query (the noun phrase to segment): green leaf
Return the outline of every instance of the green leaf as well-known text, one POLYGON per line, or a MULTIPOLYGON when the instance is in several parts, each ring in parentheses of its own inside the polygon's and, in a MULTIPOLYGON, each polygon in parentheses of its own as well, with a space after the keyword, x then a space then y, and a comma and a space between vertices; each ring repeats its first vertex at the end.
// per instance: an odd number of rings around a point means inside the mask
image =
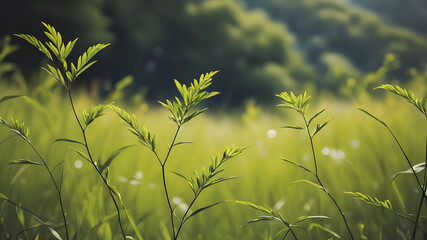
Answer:
MULTIPOLYGON (((285 223, 284 221, 283 221, 279 218, 271 216, 261 216, 257 217, 253 219, 242 225, 242 227, 249 224, 263 221, 270 221, 282 223, 285 223)), ((286 222, 286 225, 287 224, 289 225, 290 224, 286 222)))
POLYGON ((323 109, 318 112, 312 117, 310 119, 308 122, 308 125, 310 125, 313 120, 326 110, 326 108, 323 109))
POLYGON ((302 165, 297 163, 293 161, 291 161, 287 159, 283 158, 284 159, 280 159, 282 160, 289 163, 299 167, 308 172, 314 175, 315 175, 313 172, 302 165))
POLYGON ((333 119, 329 119, 331 120, 328 120, 319 125, 318 123, 316 126, 316 128, 313 133, 312 136, 313 137, 323 128, 333 119))
POLYGON ((356 109, 361 111, 363 112, 377 121, 383 125, 388 128, 388 126, 381 120, 373 115, 367 111, 361 108, 357 107, 356 108, 356 109))
POLYGON ((172 171, 170 172, 184 179, 189 182, 189 179, 183 175, 177 172, 172 171))
POLYGON ((366 203, 380 207, 384 208, 388 210, 393 211, 391 203, 389 200, 381 201, 376 198, 369 196, 369 195, 358 192, 344 192, 344 193, 352 196, 366 203))
POLYGON ((37 162, 27 159, 17 159, 19 160, 14 160, 9 163, 10 164, 15 164, 19 165, 24 164, 42 165, 44 164, 37 162))
POLYGON ((323 190, 326 191, 323 187, 319 185, 308 180, 297 180, 299 181, 295 181, 291 183, 291 185, 295 184, 304 183, 308 184, 323 190))
POLYGON ((52 235, 58 240, 62 240, 62 239, 58 233, 49 225, 45 222, 37 215, 29 210, 10 200, 4 195, 5 194, 0 193, 0 199, 1 199, 23 210, 31 215, 39 222, 48 228, 52 235))
POLYGON ((224 177, 217 179, 211 181, 211 182, 206 185, 205 184, 205 188, 206 188, 213 185, 226 181, 242 177, 240 176, 232 176, 228 177, 224 177))
POLYGON ((413 172, 418 173, 419 173, 425 170, 425 162, 424 162, 417 164, 412 167, 412 170, 411 168, 407 169, 409 170, 401 171, 397 173, 392 176, 392 180, 393 182, 395 178, 401 174, 413 174, 413 172))
POLYGON ((125 206, 123 202, 120 194, 115 186, 113 186, 109 185, 110 190, 116 197, 119 201, 125 212, 127 217, 133 228, 137 236, 138 240, 143 240, 143 238, 138 228, 137 227, 135 222, 131 214, 125 206))
POLYGON ((85 160, 92 164, 92 162, 88 155, 84 153, 81 151, 75 149, 71 147, 70 148, 72 149, 85 160))
POLYGON ((59 138, 61 139, 56 139, 54 142, 54 143, 59 142, 67 142, 72 143, 79 144, 84 146, 85 144, 81 142, 75 140, 64 138, 59 138))
POLYGON ((22 209, 20 207, 16 207, 16 214, 20 224, 23 229, 27 228, 26 227, 24 215, 22 209))
POLYGON ((50 52, 45 45, 42 44, 38 39, 33 36, 25 34, 13 34, 16 36, 25 40, 35 47, 40 51, 47 57, 52 61, 53 61, 53 59, 50 53, 50 52))
POLYGON ((89 111, 84 110, 83 112, 83 116, 84 128, 86 128, 90 124, 96 119, 102 116, 104 111, 107 106, 105 105, 99 105, 97 106, 92 106, 89 110, 89 111))
POLYGON ((190 218, 194 216, 203 211, 215 206, 223 203, 227 201, 219 201, 221 202, 214 203, 204 207, 200 208, 193 212, 187 217, 183 220, 183 224, 185 222, 190 218))
POLYGON ((25 125, 24 123, 20 123, 12 118, 10 122, 9 122, 4 119, 0 117, 0 124, 5 126, 7 127, 13 132, 25 140, 25 141, 30 142, 29 137, 29 130, 25 125))
POLYGON ((133 218, 130 212, 123 204, 122 202, 122 207, 124 208, 126 215, 134 230, 137 236, 137 239, 139 240, 143 240, 143 238, 133 218))
POLYGON ((315 215, 311 216, 303 216, 299 217, 297 221, 295 222, 297 223, 302 222, 307 220, 316 219, 331 219, 327 216, 318 215, 315 215))
POLYGON ((24 96, 25 95, 12 95, 8 96, 5 96, 0 99, 0 103, 1 103, 8 100, 24 96))
POLYGON ((106 161, 100 168, 101 172, 103 172, 106 168, 110 166, 113 160, 121 153, 128 148, 132 147, 134 145, 129 145, 122 147, 118 149, 111 154, 110 155, 106 161))
POLYGON ((303 130, 304 128, 303 127, 295 126, 283 126, 282 128, 294 129, 299 130, 303 130))
POLYGON ((311 223, 308 228, 308 231, 310 231, 314 228, 317 228, 326 232, 330 234, 339 239, 341 239, 341 238, 337 233, 330 229, 319 224, 315 223, 311 223))
POLYGON ((233 201, 238 204, 250 207, 265 213, 270 214, 271 214, 271 211, 270 211, 266 208, 262 206, 254 204, 254 203, 248 201, 244 201, 237 200, 233 201))

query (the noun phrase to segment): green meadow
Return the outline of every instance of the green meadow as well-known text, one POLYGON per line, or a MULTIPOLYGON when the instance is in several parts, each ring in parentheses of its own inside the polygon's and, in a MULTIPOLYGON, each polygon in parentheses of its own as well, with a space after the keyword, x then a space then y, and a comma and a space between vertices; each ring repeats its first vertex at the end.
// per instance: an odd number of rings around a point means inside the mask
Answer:
MULTIPOLYGON (((304 221, 294 231, 300 239, 339 239, 349 239, 339 214, 322 190, 308 184, 294 182, 303 179, 314 180, 311 174, 280 159, 285 158, 314 169, 307 135, 303 131, 281 128, 286 125, 302 125, 297 113, 273 106, 260 106, 251 101, 240 111, 228 112, 213 108, 202 114, 183 127, 177 139, 192 144, 183 144, 173 149, 166 171, 170 197, 176 216, 182 216, 192 198, 192 192, 184 180, 169 171, 174 171, 186 176, 209 164, 210 158, 232 144, 248 147, 244 152, 228 163, 222 175, 239 177, 207 190, 196 202, 196 209, 223 200, 240 200, 274 208, 288 221, 292 223, 302 216, 325 216, 329 218, 304 221)), ((383 120, 395 133, 414 165, 423 161, 426 126, 422 115, 412 106, 396 95, 384 94, 383 90, 375 90, 361 95, 351 101, 341 101, 326 93, 308 93, 314 95, 308 112, 310 116, 322 108, 328 108, 318 119, 324 120, 333 119, 313 140, 318 160, 319 176, 340 205, 356 239, 408 239, 413 229, 412 223, 380 207, 367 204, 343 192, 359 192, 376 197, 381 201, 390 200, 395 211, 414 217, 419 203, 419 191, 411 174, 401 174, 392 182, 392 175, 409 168, 404 157, 386 128, 354 107, 362 107, 383 120)), ((54 142, 58 138, 80 139, 81 135, 64 90, 54 87, 45 92, 40 88, 27 92, 28 96, 16 98, 0 103, 0 115, 6 119, 13 118, 26 123, 30 131, 30 139, 51 168, 64 160, 63 167, 63 200, 70 232, 78 234, 76 239, 120 239, 120 232, 114 207, 101 180, 86 161, 73 150, 80 147, 70 142, 54 142)), ((112 110, 108 110, 87 129, 88 143, 95 161, 105 161, 115 150, 124 146, 131 146, 117 156, 111 164, 109 172, 112 185, 116 186, 133 217, 144 239, 171 239, 167 204, 162 187, 161 173, 153 153, 142 146, 112 110)), ((34 212, 63 236, 64 232, 59 206, 52 182, 43 166, 10 164, 12 160, 22 159, 39 160, 25 141, 3 126, 0 130, 1 141, 0 190, 9 199, 34 212)), ((280 224, 272 222, 256 223, 241 226, 250 220, 263 214, 254 209, 229 201, 213 207, 191 218, 182 229, 180 239, 282 239, 284 233, 280 224)), ((159 155, 164 155, 177 128, 168 118, 169 112, 159 105, 136 100, 132 103, 118 100, 115 104, 135 114, 141 124, 157 135, 159 155)), ((33 216, 2 201, 0 233, 8 239, 34 239, 39 233, 40 239, 54 239, 48 229, 35 220, 33 216)), ((103 102, 96 94, 85 91, 79 91, 74 94, 77 113, 103 102)), ((25 87, 14 84, 1 84, 2 95, 25 94, 25 87)), ((121 217, 126 235, 135 235, 127 217, 121 217)), ((41 82, 45 84, 56 80, 46 77, 41 82)), ((60 170, 54 170, 54 177, 60 178, 60 170)), ((422 215, 420 225, 426 226, 422 215)), ((206 101, 216 101, 214 97, 206 101)))

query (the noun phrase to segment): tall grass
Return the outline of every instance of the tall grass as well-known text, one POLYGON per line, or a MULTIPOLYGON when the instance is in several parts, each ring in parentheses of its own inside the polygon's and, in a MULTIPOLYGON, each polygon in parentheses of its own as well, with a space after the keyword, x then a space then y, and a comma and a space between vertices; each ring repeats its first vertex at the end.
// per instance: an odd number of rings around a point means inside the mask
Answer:
MULTIPOLYGON (((309 138, 282 128, 284 120, 292 126, 300 120, 296 116, 248 104, 245 113, 215 112, 199 115, 203 110, 189 111, 200 102, 214 95, 201 91, 211 83, 202 76, 188 87, 175 82, 182 98, 162 104, 165 109, 152 106, 141 108, 143 101, 126 107, 127 111, 116 107, 111 111, 104 105, 98 105, 99 98, 89 98, 87 92, 71 92, 71 85, 80 70, 93 64, 82 56, 75 72, 72 67, 48 67, 49 75, 39 79, 43 88, 27 92, 28 97, 16 97, 29 89, 22 83, 17 85, 1 83, 1 96, 16 96, 0 98, 1 123, 7 127, 0 129, 0 213, 0 239, 61 239, 60 235, 75 239, 132 239, 130 232, 134 232, 139 239, 238 239, 283 239, 287 237, 322 239, 339 238, 348 234, 354 239, 371 239, 416 238, 427 226, 422 213, 426 179, 410 177, 405 172, 415 176, 426 170, 408 159, 424 159, 425 126, 415 110, 391 97, 377 99, 361 94, 356 102, 381 116, 381 120, 366 112, 380 122, 387 122, 386 129, 393 129, 393 138, 384 137, 387 133, 373 121, 369 121, 348 103, 343 103, 321 94, 312 106, 313 112, 323 112, 323 107, 328 107, 325 118, 334 118, 334 125, 323 128, 325 124, 317 125, 315 144, 305 115, 304 100, 283 98, 302 114, 309 138), (310 188, 303 188, 290 183, 313 176, 326 194, 322 195, 310 188), (225 200, 240 199, 239 203, 249 206, 267 214, 249 221, 265 223, 248 226, 243 224, 253 217, 253 212, 225 200), (314 170, 296 171, 280 159, 284 156, 294 160, 289 162, 306 166, 314 162, 314 170), (249 146, 243 161, 228 162, 229 158, 239 155, 243 148, 225 148, 233 143, 249 146), (233 181, 223 181, 234 178, 213 178, 221 171, 220 167, 227 160, 229 176, 243 176, 233 181), (147 150, 134 147, 134 139, 117 120, 116 113, 147 150), (212 158, 209 167, 204 169, 205 159, 216 154, 218 148, 226 149, 222 154, 212 158), (365 206, 346 195, 344 191, 364 201, 381 208, 365 206), (169 145, 158 145, 156 139, 169 139, 172 132, 172 139, 169 145), (214 192, 207 186, 223 182, 223 187, 214 192), (56 79, 65 88, 59 89, 49 84, 56 79), (23 149, 20 137, 27 141, 31 147, 23 149), (95 106, 79 115, 76 109, 84 109, 91 105, 95 106), (191 119, 192 126, 180 131, 184 124, 191 119), (195 169, 203 169, 188 177, 184 174, 195 169), (25 127, 21 122, 25 122, 31 131, 31 142, 25 127), (178 138, 180 142, 196 140, 191 144, 181 144, 177 148, 178 138), (40 174, 40 164, 50 174, 40 174), (417 126, 418 131, 408 131, 408 126, 417 126), (156 137, 146 129, 156 129, 156 137), (97 156, 91 154, 90 149, 96 149, 97 156), (204 216, 198 215, 202 210, 207 212, 204 216), (129 221, 123 221, 122 211, 129 221), (141 128, 138 121, 143 121, 145 126, 141 128), (76 144, 84 149, 76 151, 76 144), (212 210, 220 202, 223 206, 212 210), (402 161, 403 148, 406 161, 402 161), (16 123, 11 117, 21 120, 16 123), (169 114, 172 122, 165 118, 169 114), (64 172, 56 170, 58 165, 64 172), (47 187, 53 182, 54 188, 47 187), (110 195, 105 194, 106 186, 110 195), (133 116, 126 112, 136 112, 133 116), (96 123, 88 127, 96 118, 96 123), (396 148, 396 138, 400 147, 396 148), (169 160, 173 151, 173 161, 169 160), (392 181, 398 172, 399 177, 392 181), (166 153, 163 158, 159 153, 166 153)), ((60 63, 75 41, 63 46, 57 32, 47 24, 52 43, 64 47, 64 53, 56 54, 60 63)), ((42 47, 31 36, 20 35, 48 56, 54 51, 42 47)), ((95 47, 84 54, 94 56, 95 47)), ((401 92, 411 100, 413 95, 401 92)), ((421 110, 425 108, 421 100, 421 110)))
MULTIPOLYGON (((281 207, 278 211, 288 220, 294 222, 302 215, 326 215, 331 218, 317 222, 344 236, 346 230, 329 201, 308 187, 302 188, 289 183, 310 176, 283 163, 280 159, 284 156, 304 162, 309 161, 310 151, 305 138, 298 132, 281 129, 283 122, 298 123, 296 116, 283 112, 277 113, 273 106, 243 122, 241 113, 226 114, 219 112, 208 113, 194 120, 191 127, 182 132, 181 139, 198 139, 194 144, 184 145, 176 149, 169 167, 178 172, 190 172, 205 165, 200 159, 205 159, 233 143, 250 146, 242 160, 230 163, 227 171, 230 175, 245 176, 214 192, 207 191, 199 200, 200 206, 225 199, 242 199, 260 204, 281 207), (276 135, 266 136, 270 129, 276 131, 276 135), (187 151, 192 151, 193 159, 186 156, 187 151)), ((364 205, 341 193, 345 191, 361 192, 391 201, 395 210, 415 213, 419 202, 413 198, 416 188, 411 188, 413 179, 409 176, 403 175, 392 184, 391 177, 396 173, 408 168, 394 142, 375 121, 370 121, 350 104, 345 104, 323 95, 318 104, 312 104, 313 111, 328 107, 324 118, 334 118, 333 123, 317 136, 319 144, 314 149, 320 153, 319 170, 323 175, 323 182, 342 205, 358 240, 362 235, 372 239, 392 239, 411 232, 413 224, 381 209, 364 205), (338 156, 339 149, 346 154, 343 158, 338 156)), ((32 142, 37 142, 41 153, 45 153, 48 165, 63 159, 66 171, 63 192, 71 231, 80 230, 82 236, 99 224, 100 226, 88 233, 86 239, 114 239, 120 231, 111 216, 111 205, 98 184, 97 176, 91 171, 87 162, 73 152, 68 146, 53 144, 57 136, 78 137, 78 126, 72 122, 72 113, 65 108, 67 101, 62 90, 55 89, 45 107, 50 111, 40 111, 34 107, 33 98, 16 98, 0 106, 0 116, 12 116, 25 122, 31 130, 32 142), (52 128, 44 130, 49 123, 52 128)), ((144 238, 151 239, 169 238, 167 210, 163 208, 164 195, 161 190, 162 184, 156 171, 157 165, 149 152, 132 147, 118 156, 112 164, 111 181, 125 197, 124 203, 133 214, 144 238)), ((12 160, 22 158, 35 159, 33 153, 22 146, 22 141, 15 137, 1 144, 0 192, 38 214, 43 220, 55 223, 61 222, 59 213, 52 190, 48 189, 50 179, 33 168, 7 164, 12 160)), ((182 232, 181 239, 264 239, 273 238, 279 227, 274 224, 267 224, 239 227, 254 215, 253 210, 228 204, 214 210, 208 210, 210 217, 196 216, 194 221, 189 221, 186 230, 182 232)), ((407 132, 407 127, 416 124, 421 119, 412 108, 395 98, 387 96, 385 100, 360 99, 360 105, 381 116, 395 132, 411 159, 422 159, 424 154, 416 149, 423 148, 424 131, 407 132), (389 112, 386 108, 398 108, 400 112, 389 112)), ((100 158, 105 158, 113 152, 115 144, 132 145, 134 141, 119 122, 112 112, 107 112, 89 131, 89 144, 102 153, 100 158)), ((157 138, 167 138, 174 129, 174 124, 165 118, 167 111, 153 106, 146 110, 139 107, 142 103, 127 107, 128 111, 135 112, 138 119, 142 119, 148 129, 157 129, 157 138)), ((169 182, 174 188, 170 195, 178 205, 188 204, 191 197, 184 182, 178 182, 171 174, 169 182)), ((3 225, 9 233, 20 232, 20 225, 13 207, 5 205, 2 212, 3 225)), ((88 98, 86 92, 78 92, 75 103, 78 108, 98 104, 99 100, 88 98)), ((332 236, 313 226, 308 233, 316 238, 324 239, 332 236)), ((40 228, 28 231, 30 237, 40 233, 40 237, 49 235, 46 229, 40 228)), ((3 85, 4 95, 18 94, 21 90, 3 85)), ((2 140, 13 135, 7 129, 0 128, 2 140)), ((26 222, 28 226, 38 223, 26 214, 26 222)), ((125 230, 131 231, 126 223, 125 230)))

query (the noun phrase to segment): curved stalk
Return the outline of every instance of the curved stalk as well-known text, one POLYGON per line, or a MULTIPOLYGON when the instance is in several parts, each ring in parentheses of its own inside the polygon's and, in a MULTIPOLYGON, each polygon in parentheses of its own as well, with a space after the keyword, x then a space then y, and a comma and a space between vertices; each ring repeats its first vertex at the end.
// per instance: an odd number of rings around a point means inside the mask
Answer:
POLYGON ((90 152, 87 140, 85 129, 82 125, 77 115, 72 98, 71 93, 71 91, 68 91, 68 94, 70 102, 74 115, 82 133, 84 141, 84 145, 85 147, 92 165, 94 167, 98 174, 101 178, 108 189, 112 200, 115 206, 117 212, 120 229, 124 240, 126 240, 126 235, 125 235, 121 220, 119 207, 116 200, 115 199, 113 193, 113 191, 108 183, 107 179, 104 177, 101 171, 95 163, 90 152))
POLYGON ((199 192, 194 198, 188 207, 183 216, 181 219, 179 227, 177 231, 174 239, 177 239, 184 222, 186 216, 200 194, 199 192))
POLYGON ((161 167, 162 173, 162 178, 163 186, 168 206, 170 213, 170 218, 172 230, 172 235, 174 240, 176 239, 178 234, 175 233, 174 215, 174 211, 172 207, 170 199, 167 185, 166 181, 165 166, 175 143, 179 132, 181 127, 179 124, 178 127, 175 133, 172 141, 164 160, 162 161, 155 150, 151 150, 155 155, 161 167))
POLYGON ((288 227, 289 229, 288 230, 282 239, 282 240, 286 240, 285 239, 289 233, 290 231, 296 240, 297 240, 297 238, 291 227, 291 226, 286 223, 285 223, 288 227))
POLYGON ((333 202, 336 207, 340 213, 340 214, 342 217, 349 234, 352 240, 354 240, 354 238, 347 221, 345 216, 343 212, 334 198, 326 189, 322 183, 319 177, 318 170, 317 161, 315 152, 314 147, 313 138, 310 132, 308 123, 303 113, 300 112, 301 116, 302 115, 305 125, 309 138, 313 158, 315 167, 315 176, 318 183, 322 188, 323 190, 329 197, 333 202))
POLYGON ((31 142, 26 139, 25 139, 30 146, 41 160, 46 169, 49 173, 50 177, 51 178, 54 185, 58 194, 62 216, 66 233, 66 239, 68 240, 69 238, 68 228, 66 219, 65 212, 63 204, 61 192, 61 188, 58 185, 51 171, 47 165, 47 164, 43 158, 32 144, 31 142))
MULTIPOLYGON (((427 197, 425 196, 427 183, 426 171, 424 174, 424 187, 422 193, 420 202, 418 207, 417 214, 415 222, 415 224, 412 235, 411 240, 414 240, 416 236, 417 229, 419 220, 422 207, 424 199, 427 197)), ((427 138, 426 141, 426 149, 425 162, 427 165, 427 138)))
POLYGON ((414 169, 412 164, 409 159, 407 155, 397 138, 388 126, 386 126, 387 129, 390 133, 394 139, 398 146, 405 158, 407 162, 410 167, 419 187, 421 191, 425 193, 426 190, 423 187, 414 169))

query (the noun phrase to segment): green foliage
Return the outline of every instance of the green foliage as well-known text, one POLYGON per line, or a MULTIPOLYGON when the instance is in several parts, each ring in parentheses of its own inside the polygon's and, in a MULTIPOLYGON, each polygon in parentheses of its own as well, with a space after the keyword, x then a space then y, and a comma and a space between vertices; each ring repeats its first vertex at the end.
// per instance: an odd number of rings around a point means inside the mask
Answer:
POLYGON ((187 182, 196 197, 206 188, 213 185, 229 180, 236 178, 237 177, 223 177, 214 179, 215 176, 223 171, 220 167, 222 164, 242 153, 245 148, 238 148, 231 146, 224 151, 223 154, 219 154, 211 158, 211 161, 208 169, 204 168, 200 171, 196 170, 192 176, 186 177, 180 174, 176 173, 179 176, 184 178, 187 182))
POLYGON ((169 118, 176 123, 179 128, 184 124, 203 112, 207 110, 206 108, 201 110, 197 110, 190 113, 193 107, 197 105, 204 100, 210 98, 219 94, 219 92, 208 92, 203 90, 211 85, 212 77, 219 71, 215 71, 200 75, 198 82, 195 78, 193 83, 188 87, 184 84, 181 85, 177 80, 174 80, 177 88, 181 95, 182 101, 176 97, 174 103, 166 99, 166 103, 158 102, 171 112, 172 116, 169 118))
POLYGON ((388 200, 381 201, 375 197, 372 197, 368 195, 358 192, 343 192, 354 197, 366 203, 380 207, 384 208, 388 210, 393 211, 392 205, 390 201, 388 200))
POLYGON ((16 120, 12 118, 9 122, 1 117, 0 118, 0 123, 8 128, 13 132, 25 140, 29 142, 29 130, 25 125, 24 123, 21 123, 16 120))
POLYGON ((140 143, 144 146, 148 148, 153 151, 155 151, 156 147, 156 142, 155 133, 154 135, 149 132, 147 128, 143 126, 141 128, 136 117, 134 114, 132 116, 124 110, 114 105, 108 105, 128 126, 128 130, 137 137, 140 143))
POLYGON ((275 95, 280 98, 285 102, 282 104, 276 105, 279 107, 283 107, 292 109, 300 113, 305 115, 307 109, 309 105, 309 103, 311 96, 307 96, 306 92, 304 92, 304 94, 296 96, 291 90, 290 94, 286 93, 288 92, 283 92, 280 94, 275 95))
MULTIPOLYGON (((315 177, 317 183, 307 180, 302 180, 294 181, 293 184, 298 183, 306 183, 315 187, 321 189, 326 193, 333 203, 340 214, 343 220, 351 239, 355 239, 346 218, 339 205, 333 196, 328 191, 324 186, 319 176, 318 165, 313 140, 314 136, 332 120, 328 120, 322 123, 316 125, 315 129, 311 133, 310 129, 310 125, 313 121, 315 119, 325 111, 325 109, 320 110, 316 113, 307 121, 306 111, 307 111, 311 97, 306 94, 306 92, 297 96, 292 92, 288 93, 287 92, 283 92, 280 94, 275 95, 280 98, 283 102, 282 104, 278 104, 277 106, 287 108, 294 110, 300 114, 303 120, 308 136, 310 144, 314 165, 314 171, 310 170, 302 165, 292 161, 283 158, 284 161, 297 166, 310 173, 315 177)), ((288 127, 286 128, 291 128, 300 130, 304 128, 298 127, 288 127)))
MULTIPOLYGON (((403 60, 401 69, 391 74, 399 77, 400 82, 404 80, 406 69, 413 67, 420 68, 424 64, 427 51, 425 36, 391 24, 380 16, 364 9, 355 7, 347 1, 333 0, 290 0, 286 1, 270 0, 245 0, 251 8, 263 8, 276 20, 286 24, 289 28, 299 39, 298 43, 303 48, 311 63, 317 64, 318 74, 323 74, 323 67, 320 63, 325 56, 331 53, 337 53, 358 69, 368 72, 378 68, 385 54, 390 53, 403 60)), ((406 2, 402 4, 393 4, 399 12, 402 8, 419 5, 406 2)), ((381 10, 393 5, 388 1, 383 1, 381 10)), ((378 4, 378 1, 369 1, 373 4, 378 4)), ((347 72, 351 73, 351 68, 347 68, 347 72)), ((413 13, 420 11, 416 6, 417 10, 413 13)), ((357 2, 362 0, 353 0, 357 2)))
MULTIPOLYGON (((278 104, 277 106, 291 109, 297 111, 304 119, 307 128, 309 127, 313 120, 323 113, 327 109, 322 109, 311 117, 307 123, 306 118, 306 112, 309 106, 309 101, 310 103, 311 96, 307 96, 306 92, 297 96, 291 91, 289 95, 286 91, 275 95, 284 101, 282 104, 278 104)), ((310 136, 313 137, 324 127, 332 120, 328 120, 317 125, 310 136)), ((286 126, 283 128, 288 128, 300 130, 305 129, 298 126, 286 126)))
POLYGON ((6 62, 5 63, 5 58, 15 52, 18 48, 16 45, 13 45, 9 42, 11 42, 11 37, 7 35, 2 39, 0 39, 0 78, 6 73, 10 71, 16 70, 16 67, 14 63, 6 62))
POLYGON ((427 98, 424 97, 422 101, 416 99, 415 96, 411 90, 404 89, 396 85, 386 84, 380 86, 374 89, 384 89, 389 91, 402 97, 421 111, 421 112, 427 119, 427 98))
POLYGON ((42 52, 45 56, 53 62, 56 67, 47 64, 48 68, 42 68, 63 85, 69 92, 72 84, 78 76, 95 63, 96 61, 90 61, 97 53, 108 46, 110 44, 99 44, 89 47, 88 50, 79 56, 76 64, 67 62, 67 58, 74 47, 77 39, 70 41, 66 44, 63 42, 61 34, 55 30, 55 28, 46 23, 42 23, 48 31, 43 32, 50 41, 44 44, 34 36, 26 34, 16 34, 14 35, 25 40, 42 52))
POLYGON ((396 178, 396 177, 402 174, 410 174, 419 173, 423 171, 425 171, 426 167, 425 168, 426 163, 425 162, 421 162, 421 163, 415 165, 409 169, 404 171, 401 171, 393 175, 392 178, 393 182, 396 178))
POLYGON ((94 107, 92 106, 89 110, 89 111, 84 110, 83 113, 83 121, 84 125, 83 128, 87 128, 94 120, 102 116, 104 111, 107 106, 108 105, 99 105, 94 107))

